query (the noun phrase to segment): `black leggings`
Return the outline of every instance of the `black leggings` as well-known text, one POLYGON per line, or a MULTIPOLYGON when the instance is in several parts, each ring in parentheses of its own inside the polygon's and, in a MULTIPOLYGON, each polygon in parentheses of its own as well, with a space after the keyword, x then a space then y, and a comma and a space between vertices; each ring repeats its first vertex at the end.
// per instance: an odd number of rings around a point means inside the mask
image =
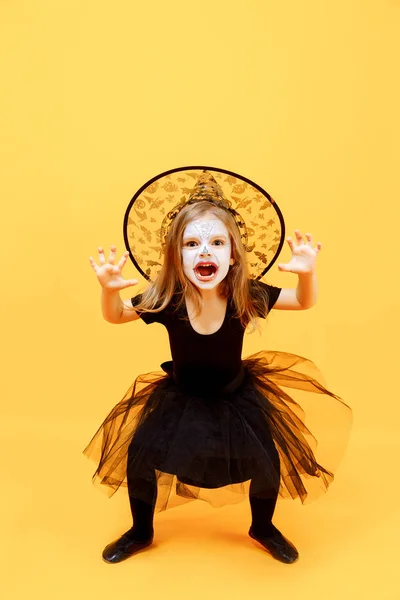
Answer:
MULTIPOLYGON (((134 525, 133 530, 137 539, 148 539, 153 533, 153 521, 154 513, 157 497, 157 484, 156 475, 154 470, 150 471, 150 479, 135 479, 130 476, 129 469, 129 449, 128 451, 128 460, 127 477, 129 497, 132 516, 134 525), (136 497, 139 490, 146 489, 149 496, 153 498, 153 502, 149 504, 136 497)), ((276 476, 276 480, 273 486, 264 484, 262 476, 257 476, 252 478, 249 492, 249 496, 252 518, 252 529, 255 534, 259 536, 264 536, 271 532, 272 526, 272 520, 278 496, 280 480, 280 465, 278 453, 274 446, 271 453, 271 458, 275 468, 276 476)))

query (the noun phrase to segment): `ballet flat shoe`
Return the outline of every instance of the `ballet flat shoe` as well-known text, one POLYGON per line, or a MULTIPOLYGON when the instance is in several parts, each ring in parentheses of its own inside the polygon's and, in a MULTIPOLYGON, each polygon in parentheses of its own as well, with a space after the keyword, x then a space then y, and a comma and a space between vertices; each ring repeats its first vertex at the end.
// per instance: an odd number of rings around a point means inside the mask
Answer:
POLYGON ((134 554, 152 544, 153 540, 153 535, 148 541, 137 541, 133 539, 129 539, 124 533, 121 537, 107 545, 104 549, 102 555, 103 560, 108 563, 117 563, 127 559, 134 554))
POLYGON ((299 553, 292 543, 283 536, 276 528, 273 534, 269 537, 256 537, 250 526, 249 535, 250 537, 259 543, 278 561, 288 564, 294 563, 299 558, 299 553))

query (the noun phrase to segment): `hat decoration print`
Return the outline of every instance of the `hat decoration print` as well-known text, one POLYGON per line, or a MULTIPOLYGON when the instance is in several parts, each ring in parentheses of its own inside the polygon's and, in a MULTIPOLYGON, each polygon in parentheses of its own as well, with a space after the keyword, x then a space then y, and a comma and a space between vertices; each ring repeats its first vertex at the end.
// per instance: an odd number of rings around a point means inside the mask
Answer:
POLYGON ((136 192, 129 204, 125 214, 123 229, 125 244, 132 261, 141 274, 149 281, 155 280, 162 266, 164 242, 169 228, 173 220, 183 207, 192 203, 206 200, 229 211, 235 219, 246 252, 250 276, 253 279, 260 279, 271 267, 277 259, 284 243, 285 227, 282 214, 273 198, 257 184, 242 176, 227 170, 211 167, 181 167, 164 172, 151 179, 136 192))

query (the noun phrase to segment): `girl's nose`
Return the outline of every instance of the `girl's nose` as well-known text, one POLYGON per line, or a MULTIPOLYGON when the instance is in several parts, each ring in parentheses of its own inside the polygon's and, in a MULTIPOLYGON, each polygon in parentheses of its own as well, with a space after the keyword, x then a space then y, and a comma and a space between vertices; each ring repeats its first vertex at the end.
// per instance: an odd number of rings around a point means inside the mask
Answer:
POLYGON ((204 246, 202 251, 199 253, 202 255, 210 255, 210 253, 207 247, 205 246, 204 246))

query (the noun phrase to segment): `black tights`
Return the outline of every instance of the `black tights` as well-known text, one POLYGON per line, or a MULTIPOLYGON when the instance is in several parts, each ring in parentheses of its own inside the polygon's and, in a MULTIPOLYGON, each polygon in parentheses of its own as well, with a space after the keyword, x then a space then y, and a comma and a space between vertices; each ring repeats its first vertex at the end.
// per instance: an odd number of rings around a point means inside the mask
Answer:
MULTIPOLYGON (((142 540, 148 540, 153 534, 153 523, 154 511, 157 498, 157 484, 155 470, 150 471, 150 479, 132 479, 127 468, 128 489, 131 511, 134 525, 132 529, 135 539, 142 540), (146 491, 153 500, 152 504, 149 504, 136 497, 141 490, 146 491)), ((274 486, 264 484, 262 476, 257 476, 251 480, 249 496, 252 518, 252 529, 255 534, 261 537, 269 535, 273 529, 272 520, 277 500, 279 488, 279 456, 274 446, 272 453, 272 457, 275 468, 276 476, 276 480, 274 486)))
POLYGON ((263 493, 268 497, 260 497, 254 494, 253 490, 257 480, 257 488, 260 489, 259 485, 260 481, 256 478, 252 478, 250 486, 249 498, 252 517, 252 522, 251 526, 253 531, 257 536, 262 537, 268 536, 273 531, 272 518, 274 513, 279 491, 279 486, 269 490, 268 496, 266 493, 268 488, 264 488, 263 493))
POLYGON ((129 468, 127 470, 127 477, 130 506, 133 520, 133 526, 132 531, 135 535, 135 538, 141 541, 150 538, 153 534, 153 521, 154 513, 157 497, 157 484, 155 470, 149 471, 149 479, 130 477, 129 468), (148 497, 152 497, 154 501, 150 504, 137 497, 141 491, 148 497))
POLYGON ((272 520, 279 492, 280 484, 280 460, 278 452, 271 436, 269 446, 269 457, 271 461, 271 479, 273 480, 268 483, 264 476, 260 474, 252 478, 250 486, 249 495, 252 517, 252 530, 257 536, 262 537, 268 536, 274 529, 272 524, 272 520))

